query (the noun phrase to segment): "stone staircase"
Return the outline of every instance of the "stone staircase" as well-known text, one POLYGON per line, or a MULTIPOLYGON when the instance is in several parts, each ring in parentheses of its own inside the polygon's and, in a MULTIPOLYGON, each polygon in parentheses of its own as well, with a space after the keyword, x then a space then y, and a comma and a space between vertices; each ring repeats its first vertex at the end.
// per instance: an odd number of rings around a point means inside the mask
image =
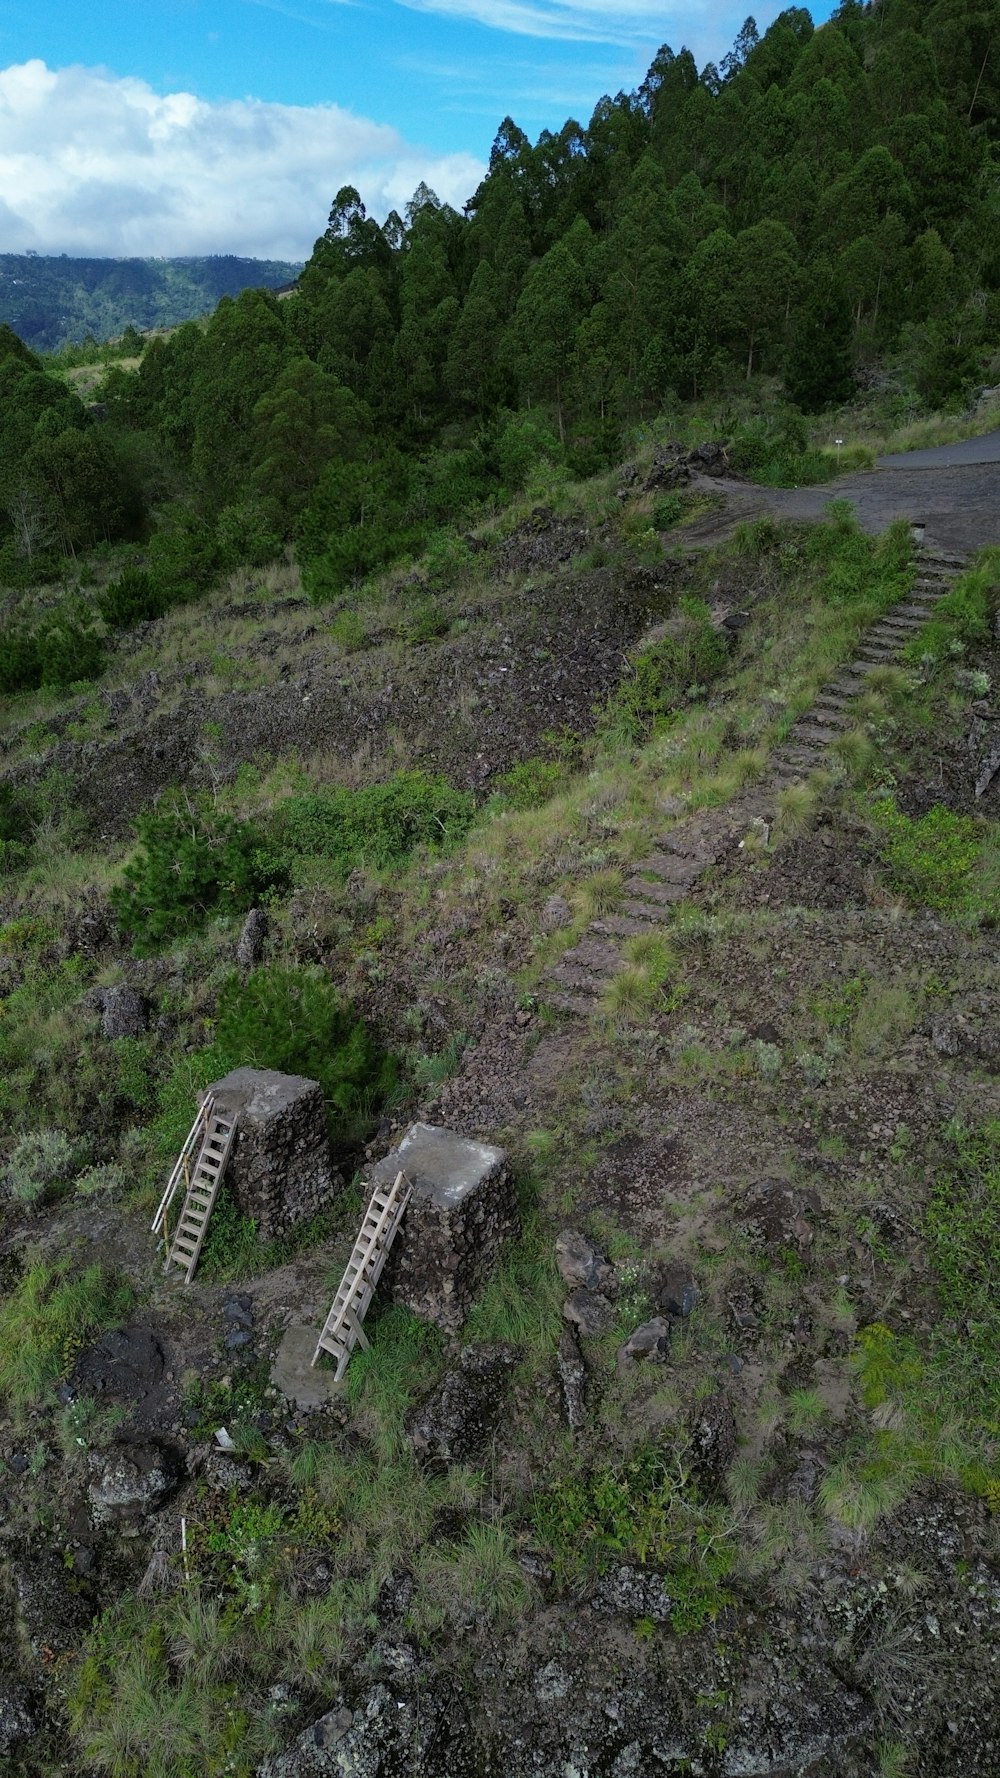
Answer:
POLYGON ((619 911, 593 920, 581 940, 549 971, 543 985, 547 1004, 568 1013, 587 1017, 597 1010, 612 977, 624 967, 620 940, 658 931, 668 935, 675 905, 687 899, 704 876, 746 832, 751 820, 772 815, 776 793, 824 766, 828 751, 853 722, 852 703, 865 689, 868 675, 878 667, 892 665, 931 614, 935 603, 966 568, 966 559, 952 554, 920 552, 915 586, 906 599, 891 609, 870 629, 855 657, 822 690, 807 713, 798 718, 771 757, 767 779, 759 790, 742 795, 726 808, 700 812, 676 824, 660 838, 654 850, 633 867, 619 911))

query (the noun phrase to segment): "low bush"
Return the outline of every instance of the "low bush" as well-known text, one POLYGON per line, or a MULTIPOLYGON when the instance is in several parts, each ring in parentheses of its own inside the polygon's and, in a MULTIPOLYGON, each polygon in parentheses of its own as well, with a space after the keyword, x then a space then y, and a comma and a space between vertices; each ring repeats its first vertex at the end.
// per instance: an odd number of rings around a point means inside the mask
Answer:
POLYGON ((566 766, 561 761, 549 761, 533 758, 519 764, 493 781, 493 800, 498 806, 516 811, 526 811, 543 805, 559 793, 567 783, 569 774, 566 766))
POLYGON ((138 824, 139 851, 125 869, 123 883, 112 891, 111 900, 117 918, 140 952, 183 935, 211 913, 235 915, 287 888, 287 871, 264 832, 250 821, 237 821, 210 811, 176 804, 142 816, 138 824))
POLYGON ((890 796, 877 803, 873 811, 880 835, 882 860, 888 885, 913 905, 955 914, 995 915, 1000 907, 995 870, 981 869, 986 831, 976 818, 955 814, 942 805, 936 805, 920 818, 911 818, 901 811, 890 796))
POLYGON ((243 1064, 302 1076, 319 1081, 325 1095, 332 1137, 342 1144, 358 1139, 396 1084, 396 1064, 319 969, 274 966, 259 968, 245 978, 233 975, 220 993, 213 1053, 220 1073, 243 1064))
POLYGON ((669 635, 640 652, 632 661, 632 672, 613 695, 605 712, 604 728, 628 744, 639 744, 669 725, 681 705, 700 696, 725 670, 728 659, 728 639, 714 628, 707 606, 696 598, 682 598, 669 635))
POLYGON ((446 779, 414 770, 399 773, 388 780, 357 791, 339 786, 289 798, 276 813, 273 836, 283 852, 330 860, 343 876, 361 862, 378 870, 400 865, 420 844, 437 851, 459 840, 470 825, 476 809, 472 795, 450 787, 446 779))
POLYGON ((7 1188, 15 1199, 29 1207, 38 1204, 58 1185, 67 1183, 74 1173, 77 1162, 77 1151, 63 1130, 56 1129, 39 1129, 23 1135, 15 1146, 4 1175, 7 1188))
POLYGON ((991 623, 1000 602, 1000 549, 984 552, 973 568, 959 579, 947 594, 935 602, 932 615, 906 648, 906 657, 913 662, 931 661, 941 663, 951 659, 956 644, 971 648, 989 640, 991 623))
POLYGON ((0 783, 0 875, 17 868, 28 860, 34 829, 34 820, 29 802, 9 784, 0 783))
POLYGON ((128 629, 142 622, 153 620, 162 616, 167 607, 167 597, 163 587, 147 570, 126 568, 118 578, 108 583, 97 599, 98 608, 106 624, 113 629, 128 629))
POLYGON ((947 1311, 960 1323, 962 1335, 995 1395, 997 1390, 996 1366, 1000 1340, 1000 1303, 997 1296, 997 1281, 1000 1276, 1000 1121, 992 1121, 976 1132, 954 1130, 955 1168, 935 1182, 926 1217, 926 1234, 941 1297, 947 1311))
POLYGON ((11 694, 47 687, 59 688, 99 677, 103 667, 103 644, 88 614, 67 602, 46 615, 35 627, 14 623, 0 631, 0 693, 11 694))
POLYGON ((536 1497, 532 1512, 533 1527, 564 1581, 603 1571, 614 1559, 668 1570, 667 1587, 672 1599, 672 1623, 676 1631, 697 1630, 713 1618, 730 1599, 722 1586, 735 1561, 735 1542, 723 1510, 704 1504, 680 1465, 657 1445, 642 1446, 627 1462, 561 1478, 536 1497))

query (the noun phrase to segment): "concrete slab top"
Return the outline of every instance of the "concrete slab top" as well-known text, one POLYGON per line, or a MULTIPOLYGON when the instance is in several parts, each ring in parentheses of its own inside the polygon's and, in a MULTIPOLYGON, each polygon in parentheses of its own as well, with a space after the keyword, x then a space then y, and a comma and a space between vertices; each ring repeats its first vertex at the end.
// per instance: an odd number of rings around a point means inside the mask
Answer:
POLYGON ((271 1370, 271 1381, 284 1397, 304 1411, 323 1407, 340 1391, 332 1372, 311 1367, 321 1323, 313 1325, 292 1324, 286 1330, 279 1345, 271 1370))
POLYGON ((417 1123, 408 1130, 399 1145, 371 1170, 372 1185, 390 1185, 398 1172, 403 1171, 416 1191, 430 1198, 442 1209, 451 1209, 502 1169, 506 1160, 505 1150, 466 1138, 443 1128, 417 1123))
POLYGON ((219 1111, 239 1112, 246 1121, 263 1123, 272 1120, 305 1096, 317 1091, 317 1083, 304 1077, 293 1076, 270 1070, 259 1070, 242 1066, 206 1088, 201 1098, 213 1093, 219 1111))

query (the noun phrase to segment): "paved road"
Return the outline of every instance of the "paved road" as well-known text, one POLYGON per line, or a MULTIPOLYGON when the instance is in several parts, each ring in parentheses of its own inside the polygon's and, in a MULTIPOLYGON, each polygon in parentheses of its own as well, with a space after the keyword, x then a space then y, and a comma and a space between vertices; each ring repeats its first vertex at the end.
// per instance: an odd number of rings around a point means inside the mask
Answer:
POLYGON ((791 519, 817 519, 831 500, 848 500, 854 507, 862 529, 876 535, 898 517, 924 525, 927 547, 969 554, 988 544, 1000 544, 1000 431, 981 438, 883 459, 874 471, 845 476, 822 486, 797 489, 772 489, 700 476, 696 485, 705 491, 725 494, 727 511, 692 527, 687 541, 709 543, 720 540, 741 521, 770 512, 791 519))
POLYGON ((1000 462, 1000 429, 976 438, 914 452, 893 454, 878 459, 878 468, 945 468, 977 464, 1000 462))

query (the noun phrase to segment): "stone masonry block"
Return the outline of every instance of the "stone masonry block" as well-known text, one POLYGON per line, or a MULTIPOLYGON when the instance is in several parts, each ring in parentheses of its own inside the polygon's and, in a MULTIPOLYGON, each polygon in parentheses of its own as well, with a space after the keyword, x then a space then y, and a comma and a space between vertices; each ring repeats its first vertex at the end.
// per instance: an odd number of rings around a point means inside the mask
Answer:
POLYGON ((398 1147, 368 1172, 369 1187, 391 1184, 398 1171, 404 1171, 414 1190, 386 1267, 394 1300, 448 1332, 457 1331, 499 1261, 504 1243, 518 1231, 515 1191, 502 1150, 420 1122, 409 1129, 398 1147))
POLYGON ((256 1220, 261 1241, 276 1239, 329 1206, 344 1184, 332 1168, 323 1093, 317 1081, 273 1072, 240 1067, 206 1090, 215 1095, 218 1110, 237 1114, 236 1134, 225 1179, 241 1213, 256 1220))

